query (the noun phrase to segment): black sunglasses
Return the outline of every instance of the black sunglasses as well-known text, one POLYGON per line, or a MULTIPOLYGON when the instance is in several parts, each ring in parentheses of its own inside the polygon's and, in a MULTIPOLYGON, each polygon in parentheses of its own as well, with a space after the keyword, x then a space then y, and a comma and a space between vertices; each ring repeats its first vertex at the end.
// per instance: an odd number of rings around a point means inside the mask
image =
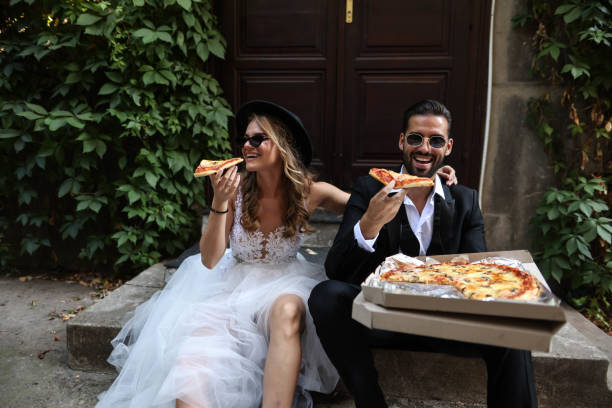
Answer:
MULTIPOLYGON (((423 145, 424 138, 421 134, 415 133, 410 133, 405 136, 406 143, 412 146, 417 147, 423 145)), ((445 138, 441 136, 435 135, 428 138, 429 144, 432 148, 442 148, 447 142, 445 138)))
POLYGON ((244 136, 240 139, 241 145, 243 145, 248 142, 252 147, 256 148, 260 146, 263 141, 271 139, 268 137, 266 137, 266 135, 262 133, 259 133, 249 138, 245 136, 244 136))

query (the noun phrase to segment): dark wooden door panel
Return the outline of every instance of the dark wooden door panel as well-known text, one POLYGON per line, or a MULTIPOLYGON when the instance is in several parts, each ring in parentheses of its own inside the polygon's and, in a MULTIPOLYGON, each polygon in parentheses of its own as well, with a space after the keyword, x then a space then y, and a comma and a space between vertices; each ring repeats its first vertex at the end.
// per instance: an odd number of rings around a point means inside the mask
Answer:
POLYGON ((272 101, 288 108, 300 116, 313 141, 314 148, 313 169, 325 179, 331 179, 334 149, 334 118, 336 106, 337 26, 338 3, 332 1, 260 0, 234 0, 220 2, 222 31, 228 42, 227 62, 221 68, 222 81, 229 101, 235 109, 248 100, 261 99, 272 101))
POLYGON ((227 0, 216 3, 221 13, 221 26, 228 43, 227 61, 223 64, 220 75, 228 99, 234 108, 251 99, 267 99, 285 106, 299 115, 312 137, 315 150, 314 168, 324 179, 345 188, 372 166, 392 166, 401 162, 397 145, 404 110, 419 99, 434 98, 446 103, 454 115, 452 133, 456 143, 449 162, 455 167, 462 183, 474 187, 478 185, 484 128, 490 0, 354 0, 353 23, 345 23, 345 2, 320 0, 227 0))
POLYGON ((402 116, 407 103, 407 95, 416 100, 426 98, 432 98, 444 100, 447 86, 447 73, 443 72, 438 73, 398 72, 388 73, 360 71, 356 79, 356 83, 353 88, 357 89, 357 97, 349 104, 345 104, 347 109, 352 109, 355 114, 348 120, 354 124, 355 134, 345 135, 343 152, 351 152, 353 160, 349 170, 349 179, 354 180, 357 176, 366 174, 370 167, 391 167, 397 165, 400 159, 398 148, 398 141, 402 126, 402 116))
POLYGON ((367 170, 374 165, 391 166, 400 164, 398 142, 403 112, 416 101, 427 98, 438 99, 448 106, 454 117, 451 137, 457 139, 449 163, 455 167, 462 183, 473 187, 477 187, 482 147, 484 116, 474 117, 473 112, 476 105, 485 105, 484 92, 475 92, 473 88, 486 89, 486 49, 474 53, 475 40, 487 35, 486 22, 488 8, 469 0, 441 0, 419 1, 385 0, 357 1, 352 24, 344 24, 344 52, 342 58, 344 81, 340 110, 343 119, 338 131, 342 138, 343 165, 341 184, 348 185, 359 175, 367 174, 367 170))
POLYGON ((292 55, 304 56, 309 55, 324 56, 326 52, 327 20, 327 1, 325 0, 299 2, 282 0, 242 0, 237 3, 236 17, 241 22, 237 27, 239 41, 238 46, 238 57, 253 56, 273 56, 285 58, 292 55))
POLYGON ((411 54, 432 52, 439 53, 449 50, 449 41, 448 28, 452 17, 449 11, 450 0, 405 1, 397 0, 373 0, 362 3, 356 14, 362 23, 360 28, 361 40, 361 53, 368 52, 384 53, 386 52, 411 54))

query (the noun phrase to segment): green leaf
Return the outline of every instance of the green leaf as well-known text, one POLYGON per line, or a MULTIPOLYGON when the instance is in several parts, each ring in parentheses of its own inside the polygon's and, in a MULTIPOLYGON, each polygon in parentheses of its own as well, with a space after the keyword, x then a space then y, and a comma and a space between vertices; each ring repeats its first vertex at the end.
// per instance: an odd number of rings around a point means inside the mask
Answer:
POLYGON ((579 202, 579 207, 582 212, 583 213, 588 217, 590 217, 592 213, 592 209, 591 206, 590 206, 585 203, 581 202, 580 204, 579 202))
POLYGON ((99 213, 100 209, 101 209, 102 205, 100 202, 96 201, 90 201, 89 208, 96 213, 99 213))
POLYGON ((102 17, 86 13, 84 13, 79 16, 76 22, 76 25, 86 26, 94 24, 102 19, 102 17))
POLYGON ((191 10, 191 0, 177 0, 177 3, 186 10, 188 11, 191 10))
POLYGON ((566 24, 568 24, 574 21, 580 17, 581 17, 582 13, 582 11, 579 7, 575 7, 572 11, 566 14, 565 14, 563 18, 566 24))
POLYGON ((611 244, 612 236, 612 234, 605 229, 605 228, 600 225, 598 225, 597 228, 597 233, 601 239, 602 239, 609 244, 611 244))
POLYGON ((223 46, 219 40, 218 38, 212 38, 208 43, 208 47, 210 51, 211 52, 216 56, 222 59, 225 57, 225 51, 223 46))
POLYGON ((130 205, 139 200, 140 198, 140 194, 137 192, 133 190, 132 190, 128 192, 128 200, 130 205))
POLYGON ((118 83, 122 83, 123 78, 121 74, 118 72, 112 71, 108 71, 104 74, 112 81, 118 83))
POLYGON ((142 80, 144 85, 149 85, 155 82, 155 74, 157 74, 153 71, 148 71, 150 72, 146 72, 142 77, 142 80))
POLYGON ((97 140, 95 150, 99 157, 102 158, 107 150, 107 147, 105 143, 101 140, 97 140))
POLYGON ((171 36, 168 33, 164 32, 157 32, 156 35, 159 40, 166 42, 172 45, 174 43, 171 36))
POLYGON ((84 128, 85 126, 85 124, 77 119, 73 117, 68 117, 70 118, 66 118, 66 122, 73 127, 80 129, 84 128))
POLYGON ((138 7, 140 7, 144 6, 145 3, 144 0, 133 0, 133 4, 138 7))
POLYGON ((571 237, 566 243, 566 249, 568 253, 568 255, 571 255, 575 253, 578 248, 578 245, 577 240, 575 237, 571 237))
POLYGON ((83 153, 88 153, 94 151, 96 148, 96 141, 94 140, 88 139, 83 141, 83 153))
POLYGON ((100 95, 106 95, 114 93, 119 87, 116 85, 112 83, 105 83, 101 88, 98 93, 100 95))
POLYGON ((29 120, 35 120, 43 118, 44 117, 40 115, 33 112, 27 111, 23 111, 25 112, 20 112, 15 115, 22 117, 23 117, 29 120))
POLYGON ((205 43, 201 42, 197 46, 196 50, 197 54, 204 63, 208 60, 209 52, 208 48, 206 47, 205 43))
POLYGON ((554 279, 559 283, 561 283, 561 280, 563 276, 563 271, 560 269, 556 268, 552 268, 551 270, 551 274, 554 279))
POLYGON ((66 179, 61 185, 58 191, 58 198, 60 198, 64 196, 69 193, 71 189, 73 184, 73 179, 66 179))
POLYGON ((183 12, 182 14, 184 22, 185 22, 188 27, 193 27, 195 23, 195 19, 194 15, 189 13, 183 12))
POLYGON ((159 178, 160 177, 150 172, 146 172, 148 173, 145 173, 145 178, 148 184, 153 188, 155 188, 158 180, 159 178))
POLYGON ((20 131, 19 131, 12 129, 0 129, 0 139, 7 139, 16 137, 20 135, 21 134, 20 131))
POLYGON ((26 102, 25 105, 32 111, 40 115, 44 115, 42 116, 48 115, 48 113, 45 108, 39 105, 31 103, 26 102))
POLYGON ((71 72, 66 78, 64 82, 64 83, 68 84, 72 84, 77 83, 82 80, 82 76, 80 72, 71 72))
POLYGON ((60 119, 56 119, 50 120, 49 125, 49 130, 54 131, 55 131, 62 127, 66 125, 67 121, 63 118, 58 118, 60 119))
POLYGON ((555 11, 555 15, 565 14, 576 6, 572 4, 566 4, 559 6, 555 11))

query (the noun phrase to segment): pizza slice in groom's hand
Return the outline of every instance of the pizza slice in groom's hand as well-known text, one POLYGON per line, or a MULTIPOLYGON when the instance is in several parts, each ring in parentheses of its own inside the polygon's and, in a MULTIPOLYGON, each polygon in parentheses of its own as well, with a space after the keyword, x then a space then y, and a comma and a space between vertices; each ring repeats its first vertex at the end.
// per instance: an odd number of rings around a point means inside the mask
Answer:
POLYGON ((194 173, 194 177, 202 177, 210 175, 215 173, 219 171, 233 166, 243 162, 243 158, 233 158, 225 160, 202 160, 196 169, 194 173))
POLYGON ((397 172, 391 170, 376 168, 370 168, 369 175, 384 184, 388 184, 391 180, 395 180, 395 188, 429 187, 434 186, 434 182, 429 178, 419 177, 408 174, 397 173, 397 172))

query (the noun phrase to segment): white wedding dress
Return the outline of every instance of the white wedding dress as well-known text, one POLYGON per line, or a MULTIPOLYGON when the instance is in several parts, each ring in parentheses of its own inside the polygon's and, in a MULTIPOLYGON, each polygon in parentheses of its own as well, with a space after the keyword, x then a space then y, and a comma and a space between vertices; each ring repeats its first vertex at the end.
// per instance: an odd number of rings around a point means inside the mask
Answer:
MULTIPOLYGON (((257 408, 261 406, 264 366, 269 342, 268 319, 271 305, 282 294, 296 294, 302 298, 306 307, 310 290, 325 277, 321 266, 307 262, 298 252, 303 236, 298 234, 290 239, 282 237, 283 227, 269 233, 244 231, 240 223, 242 194, 238 194, 233 227, 230 233, 230 246, 219 263, 212 270, 202 266, 200 254, 186 258, 165 287, 136 309, 135 313, 112 342, 114 349, 108 361, 121 371, 108 391, 101 394, 97 407, 123 408, 175 407, 176 398, 197 406, 209 408, 257 408)), ((306 310, 306 325, 302 337, 302 360, 293 407, 313 407, 308 390, 330 394, 334 389, 339 376, 328 359, 318 339, 310 314, 306 310)))

